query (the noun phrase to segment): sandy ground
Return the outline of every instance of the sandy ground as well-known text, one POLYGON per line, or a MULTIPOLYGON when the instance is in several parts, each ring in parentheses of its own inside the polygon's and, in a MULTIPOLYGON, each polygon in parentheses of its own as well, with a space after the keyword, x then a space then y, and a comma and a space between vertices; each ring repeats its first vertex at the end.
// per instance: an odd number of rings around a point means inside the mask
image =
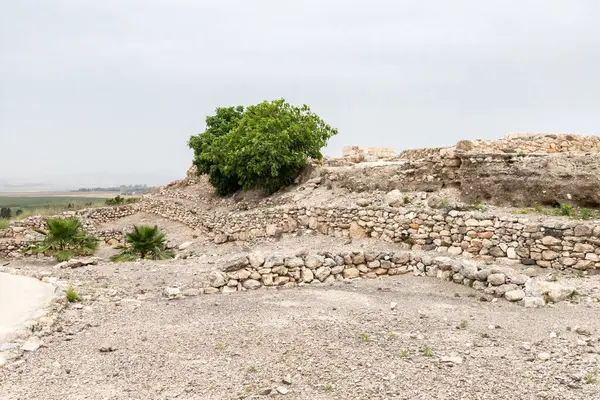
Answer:
MULTIPOLYGON (((355 281, 328 286, 320 284, 285 290, 262 290, 224 295, 205 295, 170 301, 162 295, 166 287, 197 288, 208 271, 227 258, 252 251, 288 253, 301 250, 388 249, 395 245, 367 240, 346 244, 343 240, 318 236, 287 236, 281 240, 202 247, 202 255, 194 259, 100 265, 54 271, 54 275, 72 285, 83 296, 83 302, 69 305, 57 320, 58 331, 45 338, 43 348, 0 370, 0 399, 252 399, 273 398, 318 399, 597 399, 600 361, 599 321, 600 303, 560 304, 539 309, 527 309, 505 301, 481 302, 473 289, 436 279, 407 275, 355 281)), ((42 263, 22 268, 52 269, 42 263)))
POLYGON ((89 302, 81 309, 70 308, 62 317, 63 331, 48 339, 44 348, 27 357, 22 364, 0 372, 0 399, 232 399, 278 397, 283 392, 292 399, 597 399, 597 385, 582 383, 586 374, 593 373, 599 362, 597 335, 586 347, 577 344, 584 337, 567 328, 582 324, 596 333, 600 327, 598 320, 589 320, 600 309, 564 305, 538 310, 527 310, 506 302, 482 303, 469 296, 469 289, 435 280, 403 276, 381 281, 359 281, 354 284, 200 297, 169 301, 161 298, 142 300, 122 299, 117 302, 89 302), (540 360, 540 353, 548 353, 549 360, 540 360), (389 309, 392 302, 399 303, 395 310, 389 309), (551 338, 551 332, 559 332, 559 338, 551 338), (431 356, 425 354, 426 346, 431 349, 431 356), (455 362, 447 362, 445 357, 453 357, 455 362))
POLYGON ((22 276, 18 276, 0 273, 0 344, 7 340, 14 331, 27 321, 35 316, 38 311, 44 308, 53 297, 54 293, 54 286, 50 284, 44 283, 36 279, 22 276))

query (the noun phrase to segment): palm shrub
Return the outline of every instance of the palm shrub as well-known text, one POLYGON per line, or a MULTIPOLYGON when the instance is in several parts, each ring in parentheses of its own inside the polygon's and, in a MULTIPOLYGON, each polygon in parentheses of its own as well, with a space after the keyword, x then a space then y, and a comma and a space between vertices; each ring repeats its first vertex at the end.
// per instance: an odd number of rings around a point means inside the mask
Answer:
POLYGON ((44 239, 32 245, 29 249, 36 253, 40 253, 52 255, 60 262, 69 260, 75 256, 82 256, 93 255, 98 246, 98 239, 93 236, 86 233, 82 230, 80 221, 76 218, 69 218, 63 219, 57 218, 55 219, 50 219, 46 221, 46 230, 35 230, 40 234, 44 235, 44 239))
POLYGON ((157 226, 139 225, 134 225, 133 230, 125 235, 125 245, 116 246, 115 249, 120 250, 120 253, 111 257, 111 260, 119 262, 126 261, 132 261, 139 258, 144 259, 150 259, 157 260, 173 258, 175 254, 171 251, 166 250, 166 244, 165 235, 157 226))

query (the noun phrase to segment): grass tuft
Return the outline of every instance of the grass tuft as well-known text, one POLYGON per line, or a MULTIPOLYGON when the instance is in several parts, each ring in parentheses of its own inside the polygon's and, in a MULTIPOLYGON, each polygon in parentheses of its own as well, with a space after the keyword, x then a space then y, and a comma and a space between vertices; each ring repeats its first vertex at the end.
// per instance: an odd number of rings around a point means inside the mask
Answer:
POLYGON ((584 383, 587 384, 595 384, 597 380, 597 379, 596 375, 592 374, 587 374, 584 378, 584 383))
POLYGON ((80 295, 70 286, 69 286, 66 291, 66 297, 68 301, 68 302, 72 303, 75 302, 79 302, 81 299, 80 295))
POLYGON ((426 344, 423 351, 423 355, 427 357, 429 357, 433 356, 433 350, 431 346, 427 345, 426 344))

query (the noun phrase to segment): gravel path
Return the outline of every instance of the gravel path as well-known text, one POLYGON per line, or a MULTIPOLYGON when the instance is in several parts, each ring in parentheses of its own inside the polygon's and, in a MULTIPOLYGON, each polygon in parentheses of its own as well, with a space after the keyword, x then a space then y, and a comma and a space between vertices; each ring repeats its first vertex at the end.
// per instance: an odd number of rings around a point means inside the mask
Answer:
POLYGON ((526 309, 504 301, 479 302, 471 289, 447 282, 407 275, 375 280, 358 280, 348 284, 189 297, 181 300, 167 300, 158 294, 163 286, 193 278, 206 268, 186 259, 177 264, 154 264, 132 263, 119 266, 92 266, 66 271, 87 301, 70 306, 59 316, 59 331, 44 339, 44 347, 0 371, 0 399, 242 399, 267 398, 312 399, 598 399, 598 386, 593 382, 600 364, 599 319, 600 304, 565 304, 539 309, 526 309))

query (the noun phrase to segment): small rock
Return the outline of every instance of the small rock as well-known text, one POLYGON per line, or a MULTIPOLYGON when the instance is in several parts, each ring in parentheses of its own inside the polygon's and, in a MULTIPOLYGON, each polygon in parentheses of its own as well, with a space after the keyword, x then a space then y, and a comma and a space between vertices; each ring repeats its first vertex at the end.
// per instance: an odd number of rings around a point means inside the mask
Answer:
POLYGON ((518 301, 522 300, 525 296, 525 292, 522 290, 512 290, 505 293, 505 298, 509 301, 518 301))
POLYGON ((251 290, 255 290, 261 287, 261 283, 259 281, 252 279, 247 279, 247 280, 243 282, 242 286, 247 289, 251 290))
POLYGON ((201 294, 201 292, 199 289, 193 288, 188 288, 183 291, 182 294, 187 297, 193 297, 197 296, 201 294))
POLYGON ((32 336, 22 345, 21 350, 26 351, 32 352, 35 351, 41 347, 42 343, 41 339, 40 338, 36 336, 32 336))
POLYGON ((278 393, 284 395, 288 393, 289 391, 289 389, 285 387, 281 386, 278 386, 280 387, 276 387, 278 388, 276 389, 278 393))
POLYGON ((266 388, 259 391, 260 396, 261 395, 265 395, 264 396, 271 394, 272 390, 271 388, 266 388))
POLYGON ((546 304, 543 298, 539 297, 524 297, 522 301, 522 305, 526 308, 533 308, 544 307, 546 304))
POLYGON ((180 289, 176 287, 165 287, 163 290, 163 295, 168 298, 171 299, 176 297, 180 295, 181 293, 180 289))
POLYGON ((285 376, 282 380, 283 383, 289 385, 293 384, 292 383, 292 381, 291 374, 290 376, 289 374, 285 376))
POLYGON ((551 355, 550 354, 546 352, 542 352, 537 355, 537 358, 542 361, 546 361, 550 359, 551 355))
POLYGON ((442 358, 441 356, 440 362, 444 363, 457 364, 462 364, 463 360, 461 357, 455 356, 443 356, 442 358))
POLYGON ((117 349, 110 344, 106 343, 105 343, 100 346, 99 351, 103 353, 113 352, 117 349))
POLYGON ((499 286, 505 283, 506 282, 506 278, 505 274, 501 273, 493 273, 495 274, 490 274, 487 278, 487 282, 495 286, 499 286))
POLYGON ((184 250, 190 247, 194 243, 191 241, 187 241, 189 242, 185 242, 179 245, 178 248, 180 250, 184 250))
POLYGON ((587 336, 591 336, 591 332, 588 329, 580 327, 576 327, 578 328, 575 328, 575 332, 580 335, 587 336))
POLYGON ((397 306, 397 302, 391 302, 390 307, 391 310, 394 310, 397 306))

